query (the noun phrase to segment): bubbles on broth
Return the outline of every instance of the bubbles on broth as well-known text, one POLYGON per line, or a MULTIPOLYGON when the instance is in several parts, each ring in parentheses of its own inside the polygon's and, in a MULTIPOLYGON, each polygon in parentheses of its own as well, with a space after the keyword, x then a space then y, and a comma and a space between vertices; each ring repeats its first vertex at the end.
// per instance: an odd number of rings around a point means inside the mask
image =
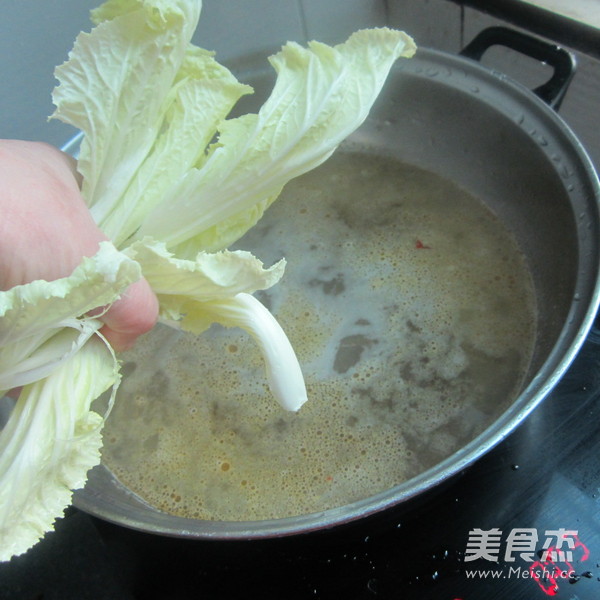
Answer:
POLYGON ((243 331, 215 326, 200 337, 159 326, 123 356, 126 375, 104 431, 103 462, 127 487, 161 510, 188 517, 217 520, 256 520, 305 514, 347 504, 392 487, 434 465, 474 438, 506 408, 520 389, 535 341, 535 310, 532 283, 523 258, 511 236, 484 205, 445 179, 391 159, 356 153, 338 153, 319 168, 290 183, 260 222, 238 243, 269 265, 283 257, 289 261, 281 283, 256 295, 276 315, 296 350, 306 378, 309 401, 297 414, 284 412, 267 390, 260 352, 243 331))

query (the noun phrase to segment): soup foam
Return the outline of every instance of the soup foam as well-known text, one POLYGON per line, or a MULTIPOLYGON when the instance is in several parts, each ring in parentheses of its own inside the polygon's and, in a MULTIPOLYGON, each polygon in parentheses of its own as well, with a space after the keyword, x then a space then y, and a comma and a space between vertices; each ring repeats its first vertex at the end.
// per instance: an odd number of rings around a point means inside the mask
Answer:
POLYGON ((522 255, 507 230, 483 204, 445 179, 395 160, 367 154, 338 152, 320 168, 290 183, 264 217, 236 246, 252 251, 268 265, 285 256, 288 262, 282 282, 256 296, 275 314, 296 350, 306 378, 309 400, 297 414, 279 409, 266 386, 261 356, 254 342, 242 331, 215 326, 199 337, 159 325, 123 357, 126 374, 104 432, 103 462, 123 484, 160 510, 188 517, 214 520, 257 520, 305 514, 347 504, 397 485, 444 459, 481 433, 513 400, 522 385, 535 340, 535 305, 532 282, 522 255))

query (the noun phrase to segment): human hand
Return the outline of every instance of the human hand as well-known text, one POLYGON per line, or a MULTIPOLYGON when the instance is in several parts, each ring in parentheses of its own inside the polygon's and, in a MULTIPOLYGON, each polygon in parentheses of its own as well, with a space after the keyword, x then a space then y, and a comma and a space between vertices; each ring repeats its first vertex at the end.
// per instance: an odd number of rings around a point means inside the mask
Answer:
MULTIPOLYGON (((108 239, 95 223, 81 196, 79 187, 80 183, 73 158, 45 143, 14 140, 0 140, 0 289, 3 290, 38 279, 53 280, 70 275, 83 258, 96 254, 100 242, 108 239)), ((158 301, 146 280, 142 279, 129 287, 123 295, 100 317, 104 324, 100 330, 117 352, 131 348, 138 337, 152 328, 156 322, 158 313, 158 301)))

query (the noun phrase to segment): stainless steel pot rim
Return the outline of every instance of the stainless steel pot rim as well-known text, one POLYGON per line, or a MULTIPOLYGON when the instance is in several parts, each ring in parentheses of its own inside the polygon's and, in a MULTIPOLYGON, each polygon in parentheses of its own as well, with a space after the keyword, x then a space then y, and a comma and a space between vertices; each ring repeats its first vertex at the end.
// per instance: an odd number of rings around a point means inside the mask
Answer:
MULTIPOLYGON (((74 493, 74 505, 84 511, 106 520, 138 530, 176 537, 206 539, 255 539, 287 536, 338 526, 382 511, 421 495, 462 472, 508 436, 548 395, 569 368, 586 339, 600 304, 600 264, 594 264, 577 274, 574 300, 566 322, 555 345, 538 373, 514 403, 489 427, 464 447, 433 467, 413 478, 394 487, 359 501, 326 511, 293 517, 262 521, 238 522, 206 521, 175 517, 146 505, 148 511, 136 516, 120 513, 117 506, 96 496, 88 487, 74 493)), ((430 49, 420 49, 414 59, 400 62, 398 69, 424 77, 441 79, 450 86, 485 99, 488 89, 500 90, 507 103, 522 107, 523 125, 532 136, 539 135, 538 130, 549 127, 569 145, 573 159, 567 167, 577 171, 585 179, 587 190, 575 188, 569 194, 584 194, 592 218, 586 235, 597 254, 600 243, 600 183, 592 163, 584 148, 567 124, 530 90, 500 73, 492 71, 469 59, 430 49), (538 123, 544 126, 536 129, 538 123)), ((100 466, 91 472, 91 479, 98 478, 109 481, 112 486, 121 486, 104 467, 100 466)), ((66 146, 71 151, 78 144, 76 140, 66 146)), ((121 492, 132 493, 122 487, 121 492)))

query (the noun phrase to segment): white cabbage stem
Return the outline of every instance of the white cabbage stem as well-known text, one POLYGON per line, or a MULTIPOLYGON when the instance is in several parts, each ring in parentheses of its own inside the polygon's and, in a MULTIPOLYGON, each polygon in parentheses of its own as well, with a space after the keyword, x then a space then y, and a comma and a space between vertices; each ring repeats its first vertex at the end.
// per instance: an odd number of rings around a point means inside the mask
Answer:
POLYGON ((290 411, 298 411, 308 398, 304 380, 298 360, 291 344, 284 331, 270 311, 252 295, 245 293, 239 293, 232 298, 218 303, 214 308, 219 315, 219 322, 228 326, 238 326, 248 332, 257 343, 263 355, 269 387, 273 395, 283 408, 290 411))

